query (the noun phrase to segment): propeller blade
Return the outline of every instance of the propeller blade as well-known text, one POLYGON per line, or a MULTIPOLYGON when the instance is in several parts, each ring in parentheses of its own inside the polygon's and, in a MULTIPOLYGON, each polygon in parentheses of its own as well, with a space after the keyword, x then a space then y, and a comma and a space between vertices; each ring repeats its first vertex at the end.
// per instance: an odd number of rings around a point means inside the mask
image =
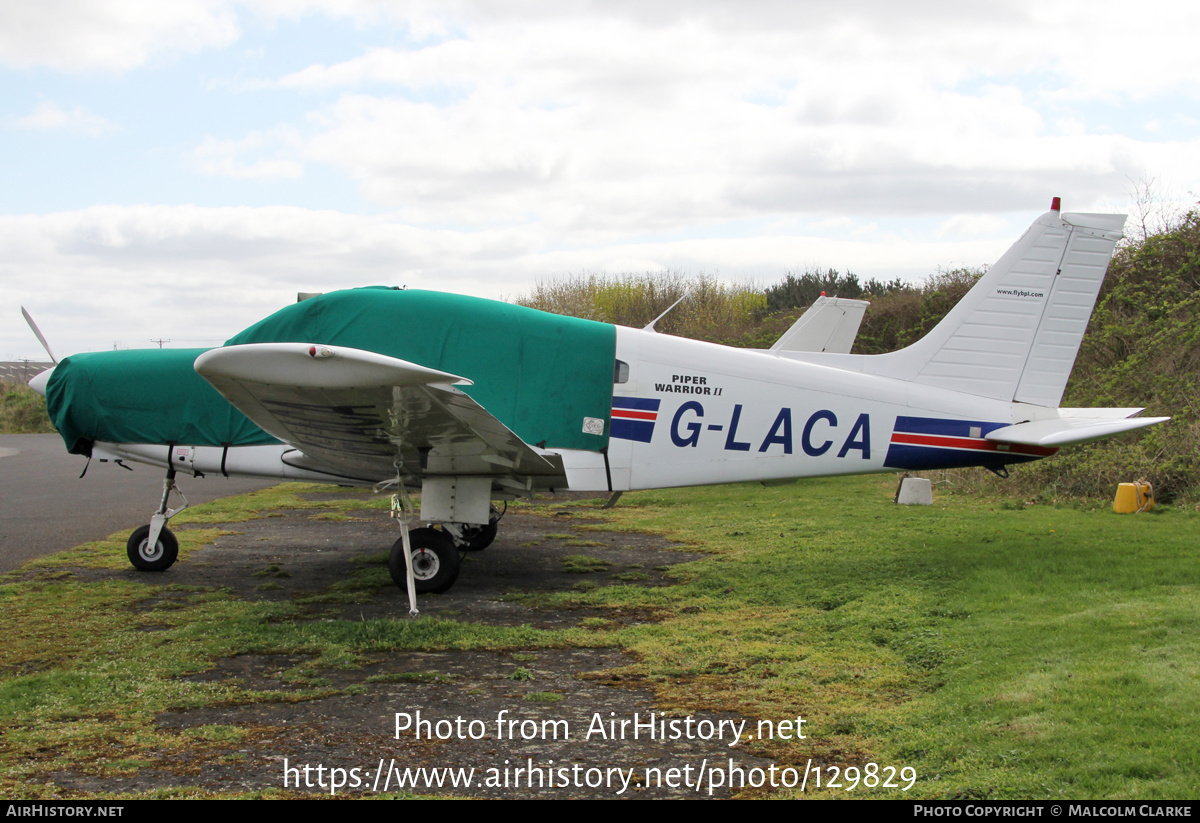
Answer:
POLYGON ((31 316, 25 308, 21 306, 21 311, 27 323, 41 344, 53 363, 57 365, 58 361, 49 346, 45 338, 31 316))

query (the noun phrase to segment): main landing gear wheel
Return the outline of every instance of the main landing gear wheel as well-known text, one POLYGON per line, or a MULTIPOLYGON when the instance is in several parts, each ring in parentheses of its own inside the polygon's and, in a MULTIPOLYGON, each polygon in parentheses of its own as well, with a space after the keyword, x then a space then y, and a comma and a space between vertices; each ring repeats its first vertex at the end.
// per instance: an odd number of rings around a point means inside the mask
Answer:
POLYGON ((498 518, 485 525, 466 525, 461 527, 461 541, 459 547, 464 551, 472 552, 481 551, 491 545, 498 533, 498 518))
POLYGON ((127 543, 127 554, 130 561, 137 570, 154 572, 167 570, 176 560, 178 555, 178 540, 168 528, 163 527, 154 546, 149 546, 150 525, 146 524, 133 531, 127 543))
MULTIPOLYGON (((460 568, 460 556, 450 536, 437 529, 426 527, 409 531, 415 589, 418 594, 443 593, 453 585, 457 578, 460 568)), ((403 590, 407 588, 407 575, 402 538, 392 546, 389 558, 389 570, 394 583, 403 590)))
POLYGON ((448 528, 456 546, 460 551, 469 552, 482 551, 492 544, 498 533, 498 526, 501 519, 507 511, 507 501, 503 510, 498 509, 494 504, 490 506, 489 522, 484 525, 452 524, 448 528))

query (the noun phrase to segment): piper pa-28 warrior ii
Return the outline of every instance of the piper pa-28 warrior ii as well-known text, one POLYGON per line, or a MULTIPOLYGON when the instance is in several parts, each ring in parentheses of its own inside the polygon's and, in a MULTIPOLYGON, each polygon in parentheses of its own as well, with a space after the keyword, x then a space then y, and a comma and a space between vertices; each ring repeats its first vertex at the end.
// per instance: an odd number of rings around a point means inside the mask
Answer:
POLYGON ((420 519, 432 525, 401 533, 389 561, 393 579, 410 593, 446 591, 457 579, 461 551, 482 549, 496 536, 499 502, 547 489, 600 492, 980 465, 1004 475, 1008 466, 1052 455, 1059 447, 1108 437, 1169 419, 1137 417, 1142 408, 1076 409, 1058 407, 1125 216, 1062 213, 1054 203, 927 336, 903 350, 881 355, 848 354, 864 303, 833 300, 809 311, 770 351, 745 350, 569 317, 453 294, 375 287, 332 292, 284 308, 212 350, 113 351, 70 356, 30 383, 46 396, 52 419, 72 453, 166 467, 167 477, 159 510, 129 538, 128 555, 137 569, 159 572, 174 563, 178 543, 166 526, 176 473, 246 475, 349 484, 388 484, 420 492, 420 519))

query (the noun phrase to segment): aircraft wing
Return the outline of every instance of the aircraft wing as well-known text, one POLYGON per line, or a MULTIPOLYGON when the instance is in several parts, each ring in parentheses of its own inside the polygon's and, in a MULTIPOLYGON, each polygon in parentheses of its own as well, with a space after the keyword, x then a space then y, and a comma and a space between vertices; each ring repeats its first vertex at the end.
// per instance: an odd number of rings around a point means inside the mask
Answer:
POLYGON ((294 466, 373 482, 396 476, 398 460, 406 476, 459 475, 507 477, 560 474, 560 470, 454 385, 471 385, 470 380, 403 360, 353 348, 297 343, 261 343, 229 346, 207 351, 195 360, 195 370, 256 425, 303 453, 287 459, 294 466))

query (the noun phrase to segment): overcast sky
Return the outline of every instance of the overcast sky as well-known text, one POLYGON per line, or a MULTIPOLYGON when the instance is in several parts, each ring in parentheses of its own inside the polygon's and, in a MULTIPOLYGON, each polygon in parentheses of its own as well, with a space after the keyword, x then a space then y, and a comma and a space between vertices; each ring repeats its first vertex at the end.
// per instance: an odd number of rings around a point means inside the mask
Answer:
POLYGON ((920 279, 937 267, 991 263, 1058 194, 1068 211, 1128 211, 1134 185, 1153 179, 1159 197, 1187 205, 1200 177, 1199 7, 1176 2, 860 2, 657 0, 586 2, 301 0, 15 0, 0 4, 0 128, 4 184, 0 189, 0 359, 43 357, 18 312, 27 305, 59 355, 170 339, 172 346, 213 345, 305 292, 381 283, 511 298, 543 279, 575 273, 671 269, 772 283, 789 270, 819 265, 870 277, 920 279))

